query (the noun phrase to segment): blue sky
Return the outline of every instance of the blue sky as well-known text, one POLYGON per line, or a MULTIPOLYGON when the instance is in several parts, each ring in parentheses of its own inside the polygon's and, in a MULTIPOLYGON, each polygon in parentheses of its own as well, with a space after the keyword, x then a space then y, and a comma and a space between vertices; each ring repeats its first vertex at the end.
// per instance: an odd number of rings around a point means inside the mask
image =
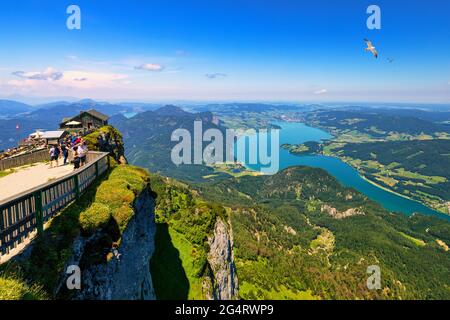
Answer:
POLYGON ((450 2, 441 0, 411 1, 320 0, 312 1, 262 0, 156 1, 118 0, 114 1, 94 0, 19 0, 0 2, 0 97, 16 96, 92 98, 106 100, 221 100, 320 101, 413 102, 450 103, 450 2), (382 30, 369 30, 366 26, 366 8, 373 3, 381 7, 382 30), (66 7, 76 3, 81 9, 82 30, 68 30, 66 26, 66 7), (364 51, 366 37, 372 40, 380 54, 379 60, 364 51))

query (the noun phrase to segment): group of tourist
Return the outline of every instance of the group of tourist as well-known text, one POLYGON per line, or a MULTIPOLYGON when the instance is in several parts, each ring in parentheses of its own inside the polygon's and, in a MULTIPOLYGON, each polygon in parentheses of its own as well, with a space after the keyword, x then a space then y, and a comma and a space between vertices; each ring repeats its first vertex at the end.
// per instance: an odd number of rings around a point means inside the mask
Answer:
POLYGON ((25 154, 37 149, 44 148, 45 146, 45 141, 41 141, 33 140, 30 139, 30 141, 26 140, 22 141, 21 145, 17 147, 11 148, 9 148, 5 150, 0 151, 0 160, 25 154))
POLYGON ((50 168, 58 167, 59 163, 58 162, 62 157, 63 161, 63 165, 68 165, 69 153, 72 153, 73 164, 75 170, 83 166, 87 163, 87 158, 88 148, 86 142, 83 140, 81 135, 72 134, 66 138, 58 143, 58 145, 52 145, 49 151, 50 157, 50 168))

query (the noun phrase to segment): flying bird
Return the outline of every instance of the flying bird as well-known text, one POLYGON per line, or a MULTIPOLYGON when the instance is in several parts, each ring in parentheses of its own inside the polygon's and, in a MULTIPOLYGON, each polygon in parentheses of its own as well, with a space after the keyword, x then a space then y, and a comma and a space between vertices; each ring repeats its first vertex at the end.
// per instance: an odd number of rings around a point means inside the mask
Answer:
POLYGON ((375 58, 378 58, 378 53, 370 40, 366 39, 363 40, 365 41, 367 45, 367 49, 366 47, 365 51, 371 51, 375 58))

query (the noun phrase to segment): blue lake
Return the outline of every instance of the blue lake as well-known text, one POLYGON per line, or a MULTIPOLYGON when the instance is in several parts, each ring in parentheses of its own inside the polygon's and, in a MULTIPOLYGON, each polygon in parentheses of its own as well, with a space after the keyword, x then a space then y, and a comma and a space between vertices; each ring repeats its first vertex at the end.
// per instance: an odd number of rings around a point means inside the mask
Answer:
POLYGON ((127 118, 131 118, 138 114, 137 112, 127 112, 122 114, 127 118))
MULTIPOLYGON (((436 216, 450 221, 450 216, 438 212, 418 202, 387 191, 369 182, 359 175, 358 171, 338 158, 319 155, 294 155, 280 147, 280 170, 284 169, 291 166, 301 165, 320 168, 324 169, 332 175, 341 183, 346 186, 355 188, 372 200, 377 202, 390 211, 399 212, 410 215, 416 212, 428 215, 436 216)), ((309 141, 318 141, 330 139, 332 137, 325 131, 307 126, 301 123, 277 122, 275 124, 281 127, 280 134, 280 145, 287 143, 292 144, 297 144, 309 141)), ((259 170, 261 165, 247 165, 248 169, 259 170)))

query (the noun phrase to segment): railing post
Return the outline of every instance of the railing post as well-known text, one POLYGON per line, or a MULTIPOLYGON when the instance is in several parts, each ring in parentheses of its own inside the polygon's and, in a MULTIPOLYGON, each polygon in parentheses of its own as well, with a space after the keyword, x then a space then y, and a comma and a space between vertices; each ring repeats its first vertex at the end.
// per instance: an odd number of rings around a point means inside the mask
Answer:
POLYGON ((43 233, 43 214, 42 195, 42 191, 37 191, 34 195, 35 200, 36 216, 35 214, 37 233, 38 231, 38 235, 42 235, 43 233))
POLYGON ((75 189, 75 193, 77 200, 80 196, 79 179, 78 174, 77 173, 74 177, 75 189))

